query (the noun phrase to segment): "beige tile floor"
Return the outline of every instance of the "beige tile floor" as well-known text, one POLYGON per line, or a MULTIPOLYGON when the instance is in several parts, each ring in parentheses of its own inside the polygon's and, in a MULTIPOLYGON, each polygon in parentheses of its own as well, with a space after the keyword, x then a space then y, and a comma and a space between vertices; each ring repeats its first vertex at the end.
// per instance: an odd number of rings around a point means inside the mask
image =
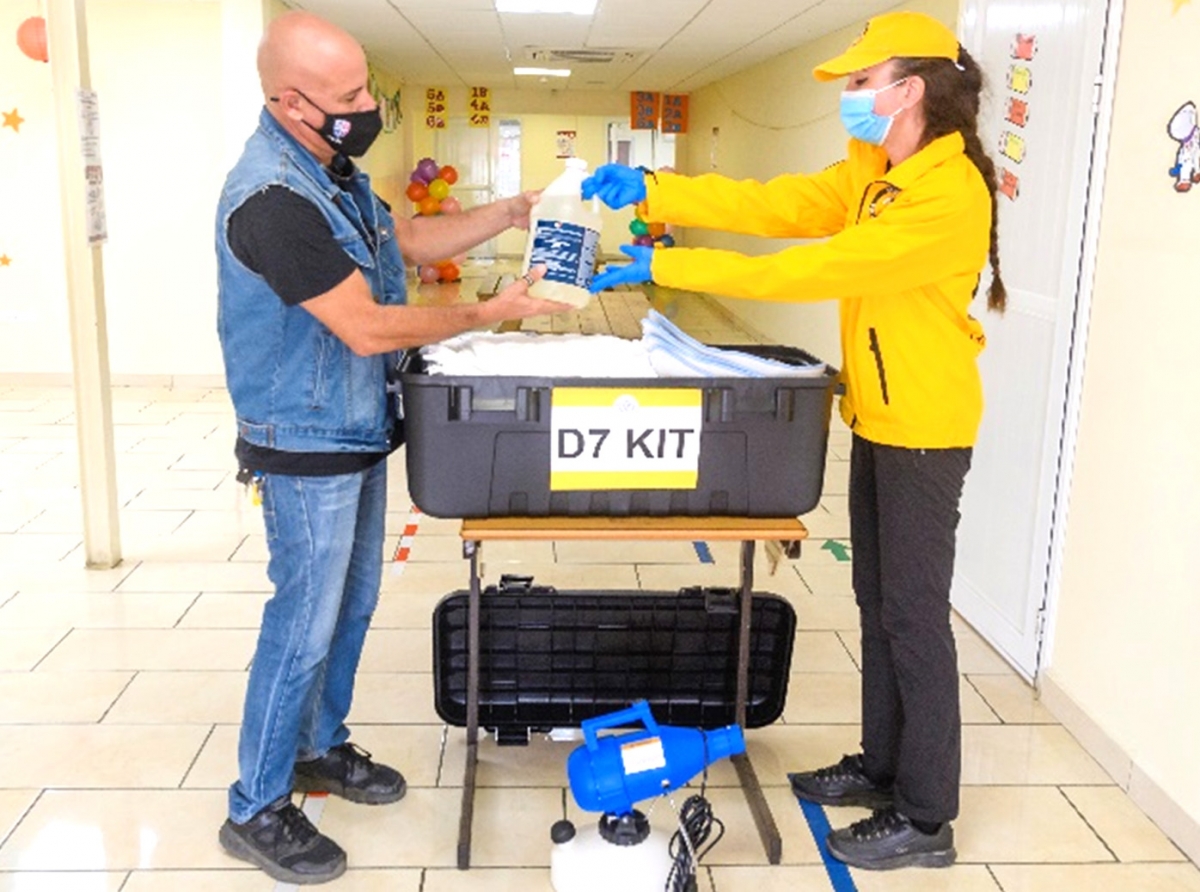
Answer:
MULTIPOLYGON (((69 388, 0 383, 0 892, 246 892, 276 888, 267 877, 225 856, 215 841, 234 768, 237 726, 258 617, 269 589, 261 521, 233 481, 231 406, 222 389, 119 387, 113 393, 124 562, 113 571, 84 570, 72 397, 69 388)), ((406 773, 411 792, 397 805, 369 809, 330 799, 319 821, 349 852, 351 870, 332 888, 360 892, 480 892, 548 889, 549 825, 564 815, 579 816, 565 792, 564 761, 573 744, 535 739, 526 750, 482 743, 472 871, 453 869, 465 733, 442 725, 433 709, 429 617, 436 600, 467 582, 453 521, 422 517, 409 564, 385 571, 381 604, 368 640, 351 720, 356 741, 406 773)), ((972 630, 958 621, 964 713, 963 808, 956 826, 960 863, 948 871, 852 875, 862 892, 1027 892, 1093 890, 1200 892, 1200 873, 1138 809, 972 630)), ((702 887, 728 892, 799 892, 831 888, 812 837, 786 785, 786 771, 828 763, 857 748, 859 643, 848 566, 812 544, 770 577, 765 559, 758 559, 758 588, 785 595, 797 609, 799 629, 783 720, 748 734, 749 748, 784 839, 783 865, 768 867, 734 775, 727 763, 712 770, 709 796, 729 832, 708 858, 702 887)), ((687 545, 644 543, 632 547, 587 543, 493 544, 485 553, 487 575, 514 569, 561 588, 670 588, 736 583, 737 548, 713 543, 714 564, 701 564, 687 545)), ((823 503, 806 519, 816 536, 845 538, 848 434, 836 427, 831 438, 823 503)), ((631 292, 534 328, 634 334, 646 299, 631 292)), ((668 299, 662 305, 688 330, 713 343, 754 341, 709 305, 668 299)), ((410 516, 402 454, 391 460, 390 551, 410 516)), ((432 303, 469 299, 500 267, 477 267, 461 287, 421 286, 417 298, 432 303)), ((862 813, 830 814, 838 825, 862 813)))

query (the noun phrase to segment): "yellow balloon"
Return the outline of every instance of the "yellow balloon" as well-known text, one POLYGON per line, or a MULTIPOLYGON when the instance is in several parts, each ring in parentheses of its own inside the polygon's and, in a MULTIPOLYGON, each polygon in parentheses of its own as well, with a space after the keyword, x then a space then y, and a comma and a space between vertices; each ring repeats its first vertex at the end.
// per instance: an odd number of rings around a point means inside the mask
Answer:
POLYGON ((648 201, 642 201, 635 206, 635 216, 638 220, 647 221, 648 217, 648 201))
POLYGON ((450 186, 444 179, 436 178, 429 183, 428 190, 429 194, 439 201, 447 197, 450 191, 450 186))

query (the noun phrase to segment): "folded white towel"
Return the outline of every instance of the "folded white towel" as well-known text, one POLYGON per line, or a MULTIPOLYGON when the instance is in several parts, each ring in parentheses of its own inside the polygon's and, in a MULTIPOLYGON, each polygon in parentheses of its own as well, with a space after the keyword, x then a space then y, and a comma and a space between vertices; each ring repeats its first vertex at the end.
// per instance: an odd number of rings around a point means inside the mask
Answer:
POLYGON ((659 313, 653 310, 642 320, 643 341, 647 346, 651 361, 660 377, 694 376, 713 377, 819 377, 825 373, 825 364, 819 362, 808 365, 795 365, 739 351, 719 348, 706 345, 689 336, 659 313))
POLYGON ((420 349, 430 374, 466 376, 573 377, 614 378, 618 377, 653 378, 655 373, 642 343, 606 335, 583 335, 577 334, 545 335, 529 332, 510 333, 468 333, 420 349))
POLYGON ((464 376, 500 376, 572 378, 819 377, 825 373, 825 364, 795 365, 738 351, 707 346, 689 336, 653 309, 642 322, 643 339, 629 340, 606 335, 561 334, 547 335, 531 332, 495 333, 467 333, 420 349, 429 374, 464 376))

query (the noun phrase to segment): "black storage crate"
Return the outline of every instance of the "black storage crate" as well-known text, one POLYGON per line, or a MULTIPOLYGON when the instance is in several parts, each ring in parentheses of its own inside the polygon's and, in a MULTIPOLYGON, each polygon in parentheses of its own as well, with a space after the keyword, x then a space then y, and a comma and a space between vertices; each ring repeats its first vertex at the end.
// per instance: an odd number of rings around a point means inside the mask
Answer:
MULTIPOLYGON (((414 502, 424 512, 434 517, 477 518, 508 516, 703 516, 794 517, 814 509, 821 495, 835 372, 812 378, 727 378, 615 379, 455 376, 427 375, 422 357, 415 351, 406 358, 401 377, 406 429, 408 486, 414 502), (550 395, 555 386, 611 388, 678 388, 703 390, 703 418, 697 488, 690 490, 550 491, 551 442, 550 395)), ((738 350, 798 365, 818 361, 807 353, 791 347, 738 346, 738 350)))
MULTIPOLYGON (((538 587, 510 594, 491 585, 480 598, 480 652, 479 725, 506 735, 536 729, 579 726, 583 720, 625 708, 635 699, 647 699, 658 722, 672 725, 715 729, 735 722, 740 591, 733 589, 685 589, 678 593, 634 591, 570 592, 538 587)), ((753 593, 746 728, 768 726, 781 715, 785 701, 796 622, 792 605, 776 595, 753 593)), ((468 592, 456 592, 444 598, 433 611, 435 709, 442 719, 453 726, 466 726, 468 592)))

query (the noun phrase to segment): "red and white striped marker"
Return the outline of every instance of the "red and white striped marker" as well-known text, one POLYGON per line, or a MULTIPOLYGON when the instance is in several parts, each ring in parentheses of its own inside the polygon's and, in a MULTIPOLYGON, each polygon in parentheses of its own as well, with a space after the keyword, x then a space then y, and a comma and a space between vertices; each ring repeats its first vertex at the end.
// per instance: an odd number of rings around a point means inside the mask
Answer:
POLYGON ((410 553, 413 540, 418 532, 419 522, 421 514, 420 509, 414 505, 410 509, 410 514, 392 558, 392 575, 402 575, 410 553))

